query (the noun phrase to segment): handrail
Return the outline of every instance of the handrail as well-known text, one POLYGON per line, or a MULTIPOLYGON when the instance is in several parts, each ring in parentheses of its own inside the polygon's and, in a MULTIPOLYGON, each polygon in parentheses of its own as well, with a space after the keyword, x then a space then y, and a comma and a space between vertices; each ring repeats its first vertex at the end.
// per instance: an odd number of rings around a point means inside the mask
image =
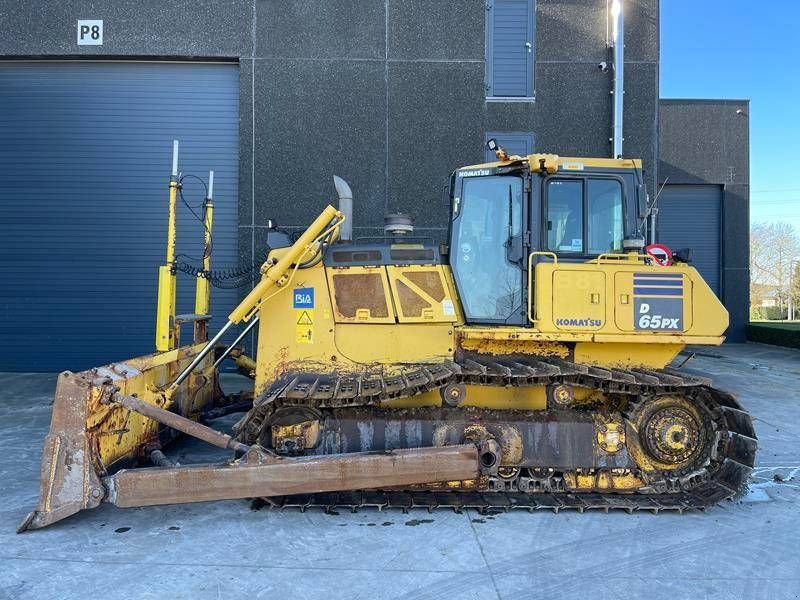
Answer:
POLYGON ((594 260, 588 262, 598 264, 607 264, 617 262, 626 261, 631 262, 635 258, 637 262, 644 262, 651 257, 645 254, 631 253, 602 253, 594 260), (603 262, 605 259, 606 263, 603 262))
POLYGON ((552 258, 554 264, 558 264, 558 257, 554 252, 542 251, 534 251, 529 254, 528 261, 528 284, 527 315, 530 322, 535 323, 539 321, 533 315, 535 307, 533 301, 534 296, 533 283, 533 256, 544 256, 552 258))

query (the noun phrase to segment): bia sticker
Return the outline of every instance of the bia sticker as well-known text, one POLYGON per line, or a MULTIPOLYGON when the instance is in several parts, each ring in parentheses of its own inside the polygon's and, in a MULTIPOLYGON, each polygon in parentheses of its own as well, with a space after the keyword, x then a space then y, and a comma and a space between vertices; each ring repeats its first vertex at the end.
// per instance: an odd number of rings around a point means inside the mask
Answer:
POLYGON ((314 308, 314 288, 295 288, 293 291, 293 309, 303 309, 314 308))

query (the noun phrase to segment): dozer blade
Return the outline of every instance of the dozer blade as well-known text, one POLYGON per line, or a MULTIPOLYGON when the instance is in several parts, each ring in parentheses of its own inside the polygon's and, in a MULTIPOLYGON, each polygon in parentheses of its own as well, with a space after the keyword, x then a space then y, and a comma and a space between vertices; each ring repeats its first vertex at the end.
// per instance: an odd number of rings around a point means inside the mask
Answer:
POLYGON ((107 502, 123 507, 194 502, 395 487, 451 481, 473 480, 496 471, 500 461, 500 446, 492 439, 459 445, 289 458, 275 455, 258 446, 249 446, 193 420, 217 401, 215 372, 210 357, 200 364, 189 379, 171 396, 164 393, 177 372, 196 355, 199 346, 147 357, 76 374, 65 372, 59 377, 50 432, 45 441, 39 505, 22 523, 17 531, 44 527, 80 511, 107 502), (174 466, 157 450, 164 439, 175 435, 177 431, 243 454, 243 458, 226 463, 174 466), (156 450, 160 467, 132 469, 123 468, 156 450))
POLYGON ((135 464, 175 436, 175 432, 144 416, 128 410, 117 404, 106 404, 103 400, 110 386, 125 394, 134 395, 143 401, 195 420, 222 398, 217 382, 212 356, 207 357, 184 384, 168 397, 162 392, 201 349, 203 344, 136 358, 77 373, 63 372, 58 378, 49 432, 44 443, 40 482, 39 506, 20 524, 19 531, 44 527, 67 517, 83 509, 98 506, 106 494, 101 478, 122 467, 135 464))

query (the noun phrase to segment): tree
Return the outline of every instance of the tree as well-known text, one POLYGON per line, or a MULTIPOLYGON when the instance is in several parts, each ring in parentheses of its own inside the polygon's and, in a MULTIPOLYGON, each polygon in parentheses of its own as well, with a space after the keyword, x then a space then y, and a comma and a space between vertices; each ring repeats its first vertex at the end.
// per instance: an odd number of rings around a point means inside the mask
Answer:
MULTIPOLYGON (((800 257, 800 238, 792 225, 783 222, 765 223, 761 222, 751 225, 750 250, 751 283, 769 287, 775 290, 779 309, 785 308, 788 304, 790 294, 794 295, 795 307, 800 299, 800 284, 797 280, 798 271, 796 262, 800 257), (795 277, 791 275, 795 268, 795 277)), ((753 293, 758 286, 751 285, 751 304, 758 301, 758 293, 753 293)))

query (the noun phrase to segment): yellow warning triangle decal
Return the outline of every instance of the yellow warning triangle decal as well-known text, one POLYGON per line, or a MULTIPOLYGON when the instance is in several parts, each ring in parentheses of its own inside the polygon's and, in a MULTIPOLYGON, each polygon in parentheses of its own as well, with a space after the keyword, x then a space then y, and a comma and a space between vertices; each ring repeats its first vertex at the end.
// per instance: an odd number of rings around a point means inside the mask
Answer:
POLYGON ((298 325, 302 324, 305 325, 310 325, 314 324, 310 316, 307 311, 303 311, 299 318, 297 322, 298 325))

